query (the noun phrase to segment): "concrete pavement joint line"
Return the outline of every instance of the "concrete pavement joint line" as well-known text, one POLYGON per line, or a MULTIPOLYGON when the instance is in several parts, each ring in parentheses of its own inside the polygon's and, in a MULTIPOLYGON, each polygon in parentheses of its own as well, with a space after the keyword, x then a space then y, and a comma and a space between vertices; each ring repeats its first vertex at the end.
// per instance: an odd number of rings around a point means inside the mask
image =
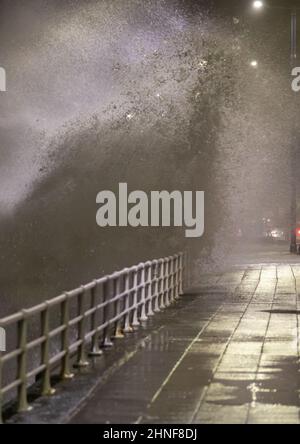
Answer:
MULTIPOLYGON (((298 299, 297 280, 293 269, 291 265, 290 265, 292 273, 294 278, 295 286, 295 294, 296 310, 296 314, 297 334, 297 345, 298 361, 298 365, 300 362, 300 341, 299 332, 300 334, 299 327, 299 318, 298 309, 299 311, 298 299)), ((300 409, 299 411, 299 421, 300 419, 300 409)))
MULTIPOLYGON (((237 324, 229 338, 224 349, 219 358, 213 371, 213 376, 212 381, 216 372, 217 372, 220 365, 227 350, 230 343, 240 324, 252 301, 255 295, 261 279, 262 270, 261 266, 259 276, 255 288, 251 297, 237 324)), ((190 422, 190 424, 194 423, 194 421, 201 408, 204 399, 206 395, 209 388, 209 386, 206 386, 201 396, 190 422)), ((248 268, 246 268, 245 272, 246 274, 246 272, 248 268)), ((237 289, 239 285, 240 284, 238 284, 237 289)))
MULTIPOLYGON (((216 311, 210 318, 186 349, 169 374, 155 394, 151 400, 147 407, 149 409, 156 400, 161 393, 163 389, 167 384, 192 347, 206 329, 225 305, 227 301, 224 301, 216 311)), ((243 280, 246 274, 246 270, 244 270, 243 275, 240 281, 236 285, 234 293, 236 293, 239 286, 243 280)), ((141 415, 134 424, 139 424, 143 419, 143 415, 141 415)), ((223 273, 221 277, 224 275, 223 273)))
MULTIPOLYGON (((96 391, 106 383, 114 374, 117 371, 140 351, 141 348, 143 348, 143 344, 150 341, 152 336, 153 335, 158 333, 166 327, 166 325, 162 325, 157 328, 149 333, 146 337, 142 339, 136 344, 136 348, 130 353, 126 352, 125 356, 121 358, 111 367, 102 374, 100 382, 98 382, 90 389, 85 397, 74 409, 69 412, 67 416, 63 421, 63 423, 67 423, 81 411, 88 403, 90 399, 96 391)), ((193 301, 185 301, 185 305, 181 307, 182 311, 186 310, 193 301)), ((172 312, 174 313, 169 312, 169 317, 173 318, 177 316, 177 311, 172 312)), ((179 300, 184 302, 184 296, 179 300)))
MULTIPOLYGON (((250 300, 246 306, 236 326, 226 343, 226 345, 217 362, 216 365, 213 370, 213 377, 216 372, 227 350, 231 340, 240 324, 241 320, 246 312, 254 296, 259 284, 261 275, 262 268, 260 268, 260 271, 256 286, 253 292, 253 294, 250 300)), ((206 386, 203 391, 200 397, 199 401, 195 410, 192 416, 190 423, 191 424, 194 422, 195 418, 201 407, 203 401, 206 395, 209 388, 209 386, 206 386)), ((246 276, 249 269, 251 269, 250 267, 246 267, 245 271, 240 283, 236 286, 235 292, 236 292, 239 286, 246 276)))
POLYGON ((136 345, 136 348, 130 353, 126 352, 125 355, 121 358, 101 375, 101 380, 93 387, 89 390, 86 396, 83 401, 78 404, 74 409, 69 412, 67 416, 62 422, 65 423, 69 422, 71 418, 77 415, 81 410, 88 402, 93 393, 97 390, 117 371, 125 364, 134 357, 137 352, 143 347, 144 343, 149 341, 152 335, 157 333, 164 328, 164 324, 152 332, 147 336, 139 341, 136 345))
POLYGON ((170 379, 176 370, 183 360, 194 344, 199 338, 201 334, 205 331, 208 326, 216 316, 224 305, 223 303, 216 311, 202 328, 199 332, 186 349, 169 374, 162 384, 153 397, 150 402, 150 405, 154 403, 167 383, 168 383, 170 379))
MULTIPOLYGON (((202 327, 200 331, 192 341, 188 347, 186 349, 169 374, 155 394, 152 398, 150 402, 147 406, 148 410, 158 397, 165 386, 169 381, 172 376, 191 348, 205 330, 213 320, 221 309, 225 304, 226 303, 222 303, 218 308, 215 313, 211 316, 204 326, 202 327)), ((144 417, 144 415, 140 415, 135 423, 136 424, 140 424, 144 417)))
MULTIPOLYGON (((297 349, 298 367, 298 371, 299 373, 300 354, 300 347, 299 328, 299 324, 298 305, 298 297, 297 280, 292 266, 290 265, 291 270, 294 278, 295 286, 295 295, 296 311, 296 315, 297 335, 297 349)), ((298 411, 298 418, 300 424, 300 408, 298 411)), ((300 400, 299 395, 300 397, 300 393, 298 389, 298 399, 300 400)))
MULTIPOLYGON (((270 313, 269 315, 267 324, 264 337, 261 348, 259 360, 258 361, 254 379, 254 385, 257 381, 257 379, 260 367, 262 360, 263 353, 266 341, 266 337, 269 329, 271 319, 272 311, 274 304, 277 289, 278 283, 278 269, 276 265, 276 281, 273 294, 271 305, 270 313)), ((250 415, 250 412, 252 407, 252 403, 250 403, 247 410, 246 421, 245 419, 245 424, 248 424, 250 415)))
MULTIPOLYGON (((262 268, 261 266, 259 276, 257 282, 257 284, 253 292, 253 294, 241 316, 235 328, 230 336, 222 353, 213 371, 213 375, 216 373, 228 348, 229 345, 240 324, 254 297, 260 282, 262 272, 262 268)), ((196 409, 191 419, 190 424, 194 421, 196 416, 200 409, 205 396, 206 396, 209 386, 207 386, 203 391, 196 409)), ((249 268, 247 266, 244 276, 249 268)), ((239 284, 238 285, 236 289, 238 288, 239 284)))

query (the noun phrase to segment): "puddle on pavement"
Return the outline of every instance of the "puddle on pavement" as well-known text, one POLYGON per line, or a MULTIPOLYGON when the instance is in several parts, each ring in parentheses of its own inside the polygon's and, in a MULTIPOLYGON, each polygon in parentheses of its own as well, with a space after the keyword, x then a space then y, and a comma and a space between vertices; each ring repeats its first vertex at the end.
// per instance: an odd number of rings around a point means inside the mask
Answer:
POLYGON ((300 315, 300 310, 296 310, 278 309, 274 309, 270 310, 263 310, 261 311, 265 313, 278 314, 289 314, 300 315))
POLYGON ((259 373, 250 375, 249 372, 228 372, 228 377, 226 377, 226 372, 224 372, 224 377, 214 377, 210 391, 211 394, 206 401, 211 404, 231 406, 239 406, 250 403, 253 407, 257 404, 267 404, 287 406, 299 406, 299 366, 298 359, 293 357, 280 359, 279 357, 273 358, 269 357, 268 361, 263 361, 259 373), (217 388, 214 394, 213 385, 217 388))

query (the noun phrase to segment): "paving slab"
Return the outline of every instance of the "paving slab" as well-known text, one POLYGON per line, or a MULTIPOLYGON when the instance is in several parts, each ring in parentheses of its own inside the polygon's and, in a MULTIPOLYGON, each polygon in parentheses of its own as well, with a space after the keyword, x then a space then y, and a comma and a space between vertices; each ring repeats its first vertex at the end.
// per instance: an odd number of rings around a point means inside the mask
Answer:
POLYGON ((87 371, 72 382, 73 394, 58 388, 57 400, 40 402, 40 407, 14 421, 19 422, 35 422, 39 413, 39 422, 90 423, 201 424, 266 424, 271 423, 296 424, 300 423, 300 404, 299 400, 300 380, 299 356, 300 344, 299 318, 300 314, 300 257, 289 255, 284 247, 272 252, 252 253, 244 261, 236 255, 237 264, 226 270, 199 279, 200 284, 182 297, 180 301, 154 318, 144 332, 118 340, 116 351, 107 351, 94 365, 93 370, 87 371), (81 398, 73 408, 68 407, 67 412, 60 412, 60 402, 66 410, 66 397, 71 402, 79 385, 81 398), (109 371, 114 361, 114 353, 118 354, 119 364, 109 371), (90 393, 82 399, 83 391, 90 393), (87 390, 87 380, 92 382, 87 390))
POLYGON ((149 346, 136 354, 134 359, 126 363, 104 386, 94 392, 84 407, 70 419, 70 423, 112 423, 129 420, 135 423, 231 423, 235 424, 252 423, 299 423, 300 412, 299 397, 299 319, 298 304, 300 284, 300 265, 284 263, 248 265, 236 271, 231 270, 205 280, 205 285, 198 288, 195 299, 183 305, 175 318, 163 327, 159 333, 168 338, 164 347, 155 351, 151 341, 149 346), (222 297, 211 299, 210 282, 213 287, 213 293, 222 297))

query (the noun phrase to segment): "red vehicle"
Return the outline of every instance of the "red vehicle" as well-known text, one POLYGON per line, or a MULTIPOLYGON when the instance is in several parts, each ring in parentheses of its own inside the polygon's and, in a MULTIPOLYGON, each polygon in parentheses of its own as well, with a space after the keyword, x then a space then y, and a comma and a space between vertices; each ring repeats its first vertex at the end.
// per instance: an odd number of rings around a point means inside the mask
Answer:
POLYGON ((300 254, 300 228, 299 225, 296 229, 296 239, 297 249, 297 253, 300 254))

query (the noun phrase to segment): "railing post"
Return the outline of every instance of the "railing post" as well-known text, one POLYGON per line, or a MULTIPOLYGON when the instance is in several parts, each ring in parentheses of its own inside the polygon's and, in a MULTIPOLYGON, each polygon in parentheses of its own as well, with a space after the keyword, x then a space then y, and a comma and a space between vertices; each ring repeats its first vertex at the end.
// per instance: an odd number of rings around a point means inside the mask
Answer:
POLYGON ((28 404, 27 397, 27 323, 28 323, 26 310, 22 310, 23 315, 22 319, 18 323, 18 346, 20 350, 20 354, 18 357, 18 379, 20 380, 20 384, 18 388, 18 412, 23 412, 27 411, 31 409, 28 404))
MULTIPOLYGON (((91 327, 92 331, 96 330, 95 334, 93 335, 92 340, 91 349, 89 353, 89 356, 101 356, 103 353, 99 346, 100 340, 100 335, 98 330, 97 329, 98 325, 97 321, 98 317, 98 310, 97 310, 91 314, 91 327)), ((98 303, 97 299, 98 289, 98 284, 97 280, 94 280, 94 286, 91 290, 91 309, 96 307, 98 303)))
POLYGON ((103 301, 105 305, 103 309, 103 322, 108 325, 104 328, 103 335, 102 347, 107 348, 111 347, 113 346, 113 342, 111 341, 110 332, 110 321, 109 319, 112 312, 112 309, 110 299, 111 294, 110 291, 110 285, 111 281, 109 277, 107 277, 107 278, 103 284, 103 301))
POLYGON ((169 268, 170 270, 169 261, 169 257, 165 258, 165 284, 164 291, 165 305, 167 308, 170 304, 169 294, 170 288, 170 279, 169 268))
POLYGON ((139 328, 140 324, 138 317, 138 275, 139 271, 138 267, 135 267, 134 269, 133 284, 133 306, 132 325, 133 329, 139 328))
POLYGON ((176 253, 175 258, 175 265, 174 263, 175 269, 175 291, 174 296, 176 300, 179 298, 179 257, 176 253))
POLYGON ((152 291, 153 293, 152 282, 152 265, 153 264, 149 263, 146 266, 146 287, 145 289, 147 309, 146 314, 149 318, 150 317, 154 315, 152 304, 153 306, 153 298, 152 291))
POLYGON ((179 291, 179 295, 183 295, 183 253, 180 253, 179 258, 179 291))
POLYGON ((77 328, 78 336, 78 340, 81 340, 78 350, 78 354, 77 361, 74 365, 75 368, 79 368, 86 367, 90 364, 86 357, 85 344, 85 323, 86 319, 85 312, 85 307, 86 291, 83 285, 80 293, 78 296, 78 316, 80 316, 80 319, 78 323, 78 330, 77 328))
POLYGON ((165 293, 165 259, 162 259, 160 265, 160 277, 159 281, 160 281, 159 285, 160 289, 159 288, 160 300, 160 309, 162 310, 166 308, 164 297, 165 293))
POLYGON ((114 338, 119 339, 120 339, 124 338, 124 334, 122 330, 122 320, 120 317, 120 315, 122 311, 122 304, 124 301, 120 299, 121 289, 121 278, 124 276, 121 274, 116 277, 114 281, 114 290, 113 297, 119 296, 114 305, 115 305, 115 315, 117 318, 114 329, 114 338))
POLYGON ((147 321, 146 308, 146 289, 145 270, 145 265, 144 263, 142 267, 141 278, 141 285, 142 283, 141 292, 141 303, 142 301, 141 308, 141 312, 140 321, 145 322, 143 321, 147 321))
POLYGON ((130 299, 131 295, 130 286, 130 273, 128 269, 126 269, 125 280, 125 291, 126 295, 125 298, 125 309, 126 315, 125 313, 124 329, 124 333, 130 333, 134 330, 130 324, 130 316, 131 312, 130 307, 130 299))
POLYGON ((62 334, 62 350, 65 353, 62 362, 61 379, 71 379, 75 376, 70 370, 70 363, 69 340, 69 294, 65 292, 65 299, 62 303, 61 314, 61 323, 64 327, 62 334))
POLYGON ((174 294, 174 258, 175 257, 171 256, 169 258, 169 280, 170 284, 169 293, 169 300, 171 304, 175 301, 174 294))
POLYGON ((42 363, 45 367, 42 377, 42 396, 48 396, 55 394, 55 389, 51 387, 50 373, 49 358, 49 304, 46 300, 46 307, 41 313, 41 318, 42 336, 45 338, 42 344, 42 363))
POLYGON ((155 314, 156 313, 160 312, 159 303, 159 280, 158 276, 159 268, 159 264, 157 260, 155 260, 154 263, 154 270, 153 274, 154 288, 153 292, 154 306, 153 310, 155 314))
POLYGON ((173 258, 173 295, 174 303, 177 299, 177 256, 176 254, 173 258))

